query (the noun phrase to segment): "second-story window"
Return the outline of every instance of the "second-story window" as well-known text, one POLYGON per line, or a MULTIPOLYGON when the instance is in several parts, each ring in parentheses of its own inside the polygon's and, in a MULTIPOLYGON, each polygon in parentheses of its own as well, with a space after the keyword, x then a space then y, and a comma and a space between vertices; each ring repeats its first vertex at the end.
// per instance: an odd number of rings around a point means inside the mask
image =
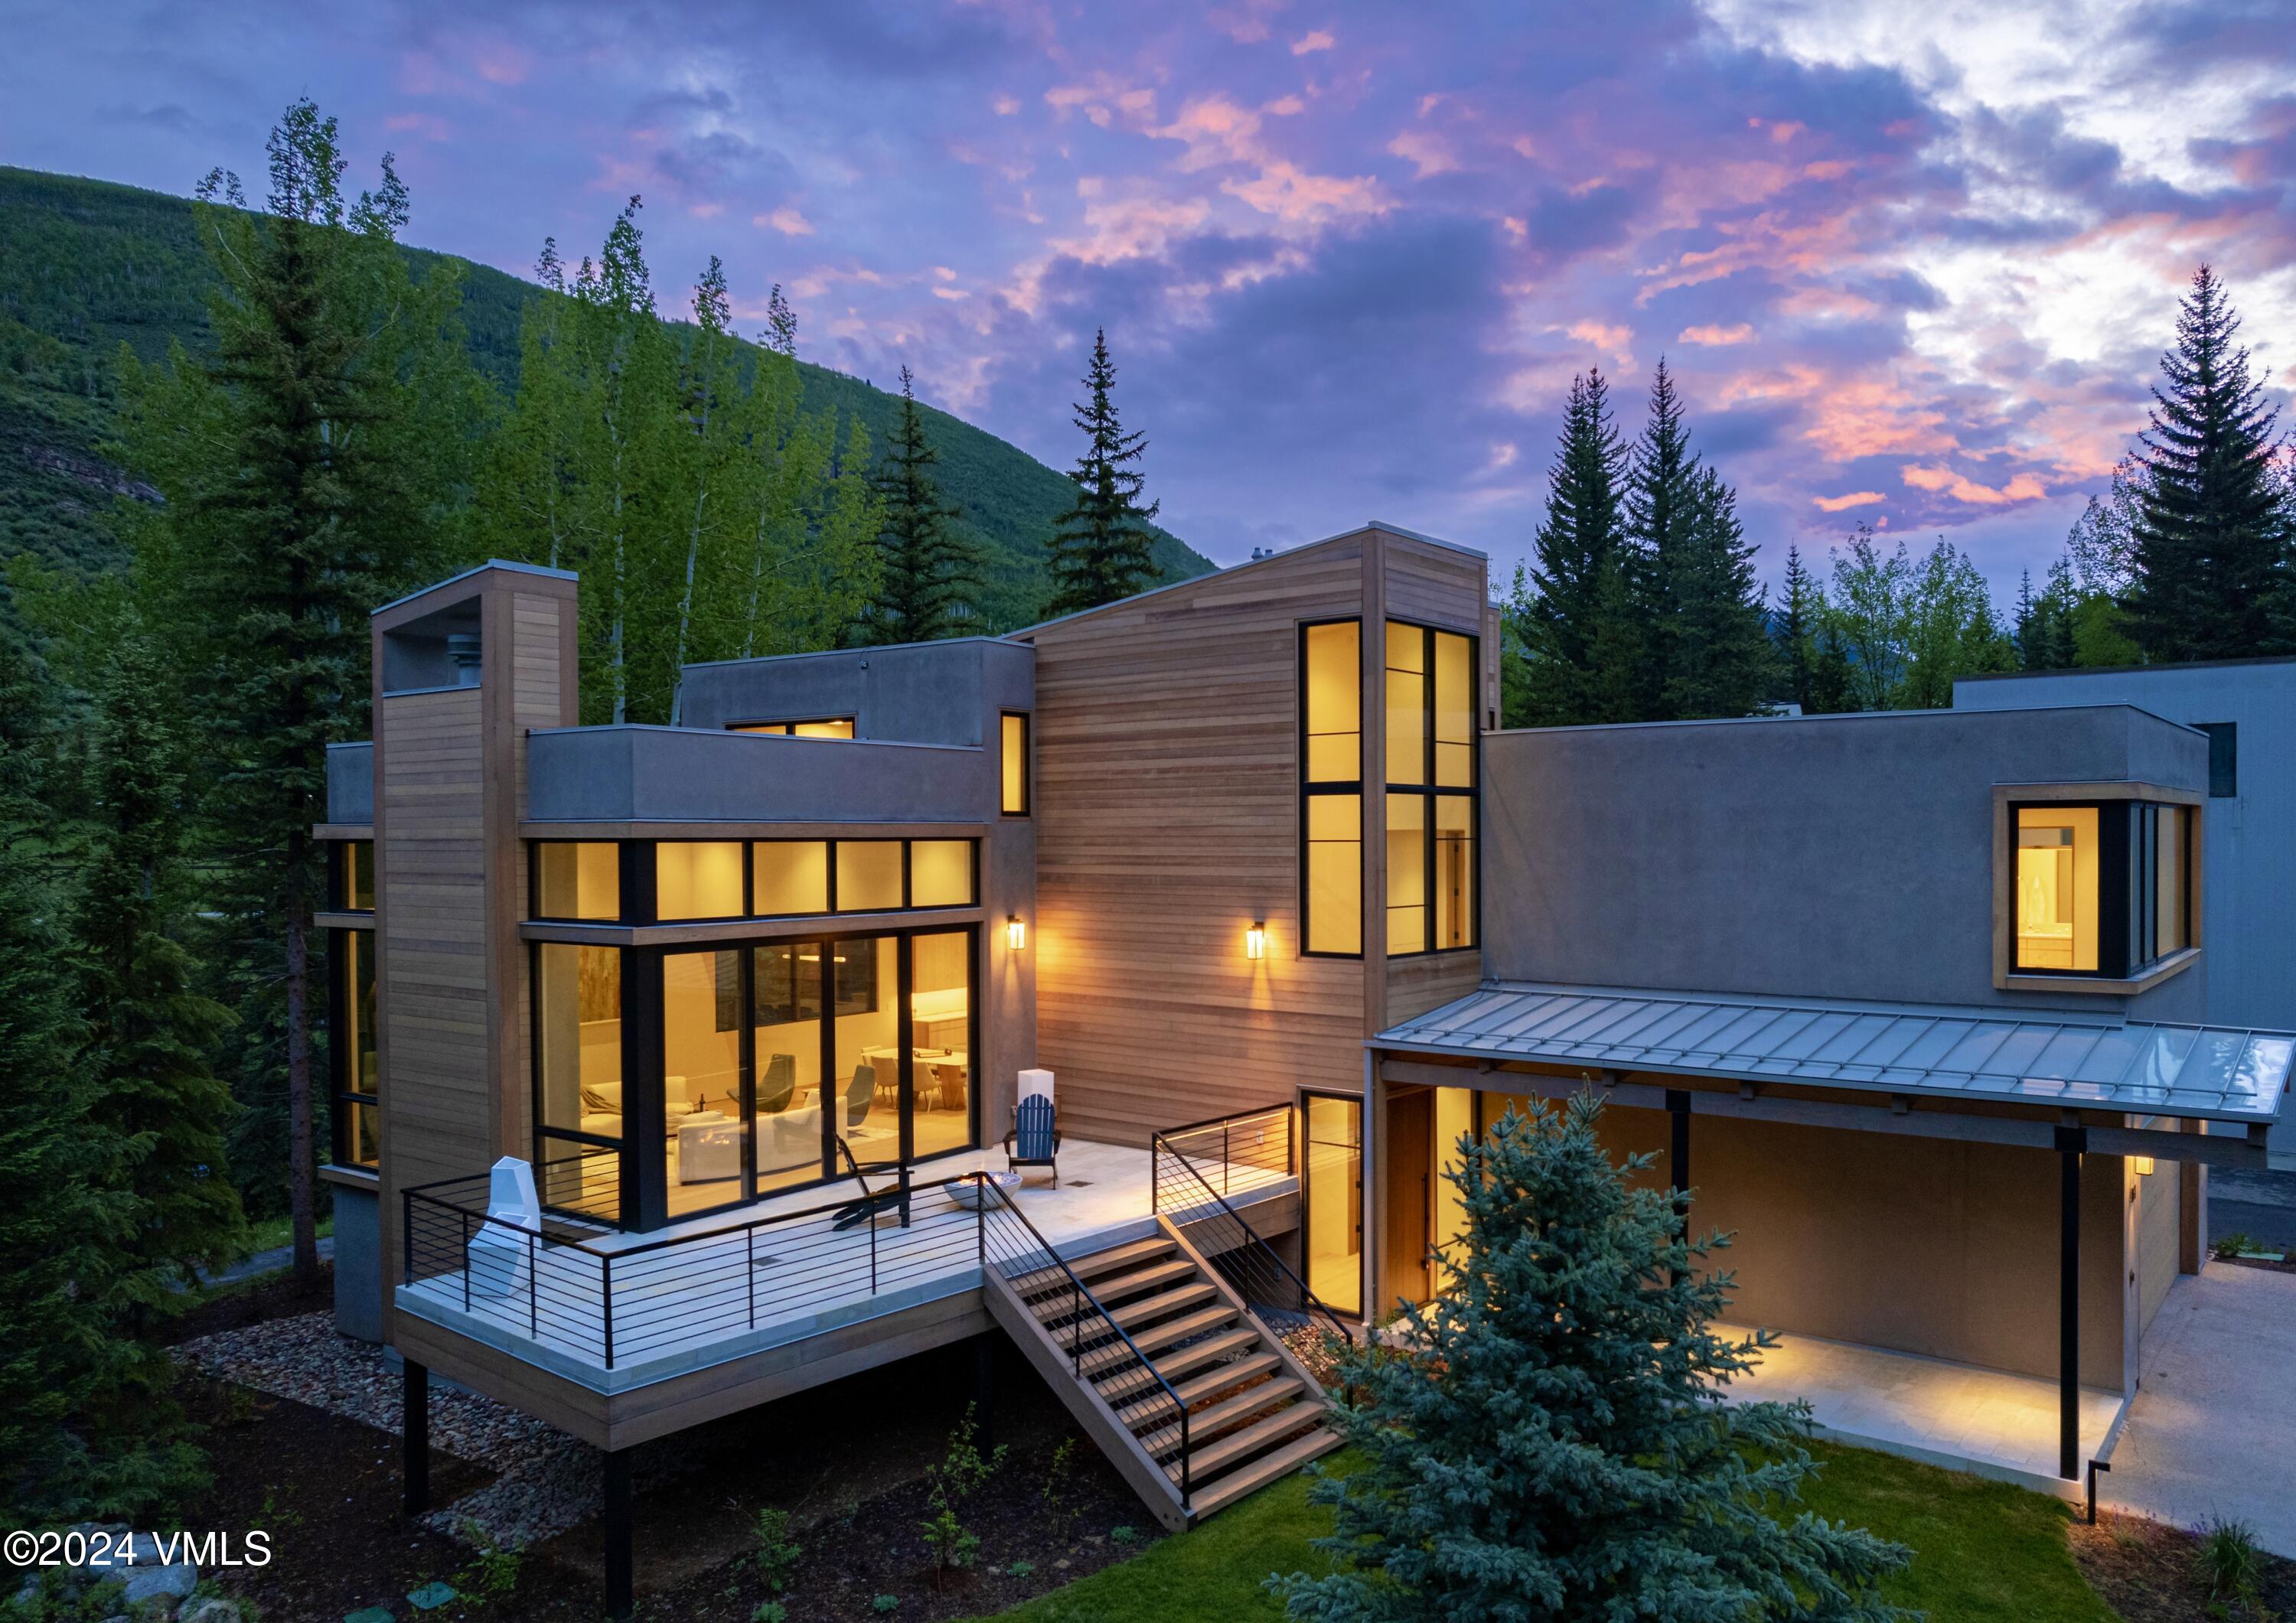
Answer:
POLYGON ((1475 638, 1398 621, 1385 627, 1385 809, 1388 954, 1396 956, 1472 947, 1476 940, 1475 638))
POLYGON ((760 721, 729 724, 726 729, 732 732, 846 740, 855 738, 855 719, 849 716, 793 720, 760 721))
POLYGON ((1300 629, 1302 940, 1310 955, 1354 955, 1362 953, 1363 791, 1361 626, 1357 620, 1304 625, 1300 629))
POLYGON ((2025 803, 2012 807, 2013 857, 2008 877, 2013 968, 2018 972, 2125 978, 2194 944, 2190 807, 2136 801, 2025 803))
POLYGON ((1003 816, 1029 816, 1031 807, 1030 717, 1025 712, 1003 711, 1000 727, 1000 809, 1003 816))
POLYGON ((374 847, 372 839, 338 841, 333 852, 332 905, 336 911, 355 912, 373 912, 375 907, 375 887, 374 847))

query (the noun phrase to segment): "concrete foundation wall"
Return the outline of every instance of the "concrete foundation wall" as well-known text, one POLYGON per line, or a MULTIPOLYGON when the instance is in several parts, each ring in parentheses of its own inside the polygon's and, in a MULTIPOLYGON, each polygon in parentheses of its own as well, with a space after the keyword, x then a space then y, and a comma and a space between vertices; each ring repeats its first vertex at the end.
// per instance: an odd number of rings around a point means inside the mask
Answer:
MULTIPOLYGON (((1731 1320, 2052 1379, 2058 1373, 2059 1164, 2054 1152, 1697 1117, 1692 1128, 1693 1233, 1720 1229, 1734 1237, 1712 1265, 1735 1275, 1731 1320)), ((2087 1156, 2083 1173, 2081 1376, 2085 1385, 2124 1389, 2122 1217, 2123 1162, 2117 1157, 2087 1156)), ((1652 1181, 1666 1183, 1669 1118, 1659 1111, 1612 1109, 1604 1120, 1613 1152, 1655 1151, 1652 1181)))
POLYGON ((369 1343, 383 1340, 381 1237, 379 1220, 379 1199, 375 1191, 338 1183, 332 1190, 333 1217, 334 1323, 339 1332, 369 1343))

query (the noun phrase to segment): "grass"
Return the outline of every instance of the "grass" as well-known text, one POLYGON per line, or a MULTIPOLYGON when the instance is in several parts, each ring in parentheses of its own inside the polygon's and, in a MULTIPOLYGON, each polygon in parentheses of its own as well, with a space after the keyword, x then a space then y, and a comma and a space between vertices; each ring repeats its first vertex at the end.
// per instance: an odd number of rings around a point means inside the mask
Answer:
MULTIPOLYGON (((250 1253, 282 1248, 292 1243, 292 1217, 283 1216, 250 1224, 250 1253)), ((317 1220, 316 1235, 322 1238, 332 1236, 333 1218, 332 1213, 317 1220)))
MULTIPOLYGON (((1890 1601, 1924 1611, 1939 1623, 2115 1623, 2115 1615, 2081 1578, 2066 1542, 2067 1507, 2038 1494, 1866 1450, 1819 1443, 1811 1446, 1824 1470, 1804 1503, 1818 1514, 1858 1525, 1914 1549, 1915 1560, 1885 1589, 1890 1601)), ((1295 1475, 1210 1519, 1193 1533, 1160 1541, 1142 1554, 1001 1615, 1009 1623, 1166 1623, 1174 1617, 1280 1620, 1283 1606, 1260 1587, 1270 1572, 1326 1570, 1309 1541, 1329 1529, 1329 1513, 1307 1504, 1307 1478, 1295 1475)), ((1342 1471, 1349 1455, 1334 1456, 1342 1471)))

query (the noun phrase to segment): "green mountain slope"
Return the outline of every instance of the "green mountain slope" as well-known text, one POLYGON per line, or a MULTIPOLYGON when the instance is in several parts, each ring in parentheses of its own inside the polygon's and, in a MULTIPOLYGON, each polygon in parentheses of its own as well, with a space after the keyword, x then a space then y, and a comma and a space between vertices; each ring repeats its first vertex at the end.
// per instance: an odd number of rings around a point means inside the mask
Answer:
MULTIPOLYGON (((206 298, 215 278, 196 241, 188 200, 122 185, 0 166, 0 558, 28 549, 50 562, 94 572, 119 562, 104 512, 127 481, 96 452, 109 425, 113 356, 122 340, 150 360, 178 338, 195 354, 209 347, 206 298)), ((947 494, 964 507, 963 525, 984 548, 990 564, 986 609, 992 628, 1007 629, 1031 620, 1046 591, 1045 540, 1073 493, 1068 478, 1004 441, 945 414, 925 408, 947 494)), ((465 324, 475 363, 506 391, 515 387, 521 311, 537 289, 502 272, 465 261, 465 324)), ((849 375, 802 364, 806 406, 861 419, 880 447, 890 434, 898 398, 849 375)), ((1159 529, 1155 556, 1168 580, 1204 573, 1213 566, 1176 537, 1159 529)), ((447 257, 409 249, 418 271, 447 257)), ((1046 403, 1065 415, 1066 401, 1046 403)))

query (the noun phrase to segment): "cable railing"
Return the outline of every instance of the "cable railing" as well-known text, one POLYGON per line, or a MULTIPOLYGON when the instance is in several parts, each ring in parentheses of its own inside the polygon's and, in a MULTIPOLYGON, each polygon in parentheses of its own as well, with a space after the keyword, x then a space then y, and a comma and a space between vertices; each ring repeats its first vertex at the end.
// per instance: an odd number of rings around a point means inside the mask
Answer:
POLYGON ((1296 1175, 1292 1111, 1285 1105, 1152 1135, 1152 1202, 1154 1209, 1188 1229, 1189 1239, 1261 1318, 1281 1332, 1310 1327, 1349 1340, 1349 1328, 1229 1201, 1230 1193, 1244 1193, 1296 1175))
POLYGON ((1160 1455, 1166 1443, 1177 1445, 1163 1469, 1174 1477, 1184 1509, 1192 1498, 1192 1451, 1189 1406, 1088 1287, 999 1185, 980 1176, 979 1201, 981 1270, 995 1270, 1013 1289, 1068 1358, 1076 1381, 1091 1382, 1110 1408, 1135 1434, 1154 1441, 1160 1455))

